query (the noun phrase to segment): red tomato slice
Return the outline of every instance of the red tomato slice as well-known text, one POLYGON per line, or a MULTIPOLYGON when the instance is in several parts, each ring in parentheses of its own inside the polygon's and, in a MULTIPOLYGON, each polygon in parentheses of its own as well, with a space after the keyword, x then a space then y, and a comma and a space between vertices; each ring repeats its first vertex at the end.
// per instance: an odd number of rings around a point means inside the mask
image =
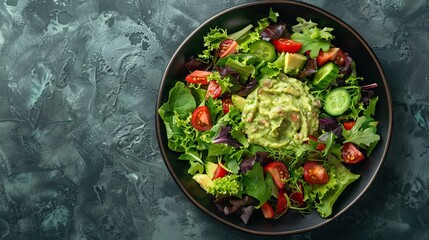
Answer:
POLYGON ((226 57, 227 56, 231 54, 233 54, 237 52, 237 48, 238 44, 235 40, 229 39, 225 39, 227 40, 222 41, 220 45, 218 53, 220 58, 226 57))
POLYGON ((206 98, 213 97, 215 99, 220 96, 222 92, 222 88, 221 87, 215 80, 211 80, 209 83, 208 90, 207 88, 206 98))
POLYGON ((190 83, 199 84, 205 85, 209 83, 207 77, 212 73, 209 71, 196 70, 194 71, 185 77, 186 82, 190 83))
POLYGON ((272 206, 267 202, 265 202, 261 207, 262 212, 264 216, 266 219, 270 219, 274 218, 274 210, 272 206))
POLYGON ((365 157, 363 153, 354 145, 351 143, 349 142, 344 144, 342 149, 342 153, 341 155, 344 162, 348 164, 355 164, 362 161, 365 157))
POLYGON ((340 66, 344 64, 346 57, 342 50, 339 48, 331 48, 326 52, 325 52, 321 50, 319 53, 319 54, 316 59, 317 62, 319 67, 325 64, 326 62, 331 61, 340 66))
POLYGON ((279 189, 278 194, 278 198, 276 208, 276 215, 278 216, 284 214, 288 209, 287 200, 285 196, 285 191, 282 187, 282 189, 279 189))
MULTIPOLYGON (((326 145, 322 143, 318 143, 316 147, 316 150, 321 151, 323 151, 326 147, 326 145)), ((315 137, 311 135, 308 136, 311 141, 318 142, 318 139, 315 137)))
POLYGON ((268 164, 264 167, 264 172, 268 172, 270 173, 272 177, 274 182, 279 189, 282 189, 284 186, 284 184, 282 180, 285 180, 289 178, 289 172, 287 168, 284 163, 277 161, 275 161, 268 164))
POLYGON ((346 130, 351 130, 355 124, 355 121, 351 121, 349 122, 344 122, 343 125, 346 130))
POLYGON ((304 168, 304 179, 307 183, 312 184, 326 184, 329 180, 329 176, 327 173, 325 168, 320 164, 316 162, 309 161, 305 163, 304 168))
POLYGON ((282 38, 276 40, 272 40, 273 45, 274 43, 275 49, 279 52, 284 52, 295 53, 299 51, 301 49, 302 45, 301 43, 294 41, 290 39, 282 38))
POLYGON ((222 167, 218 164, 218 166, 214 174, 213 179, 213 180, 219 178, 221 178, 227 175, 228 172, 222 167))
POLYGON ((232 106, 232 102, 231 98, 222 98, 222 101, 223 113, 226 114, 229 112, 229 108, 231 104, 232 106))
POLYGON ((199 106, 193 111, 192 115, 191 122, 194 128, 200 131, 206 131, 210 129, 211 129, 212 125, 211 119, 210 112, 207 106, 199 106))

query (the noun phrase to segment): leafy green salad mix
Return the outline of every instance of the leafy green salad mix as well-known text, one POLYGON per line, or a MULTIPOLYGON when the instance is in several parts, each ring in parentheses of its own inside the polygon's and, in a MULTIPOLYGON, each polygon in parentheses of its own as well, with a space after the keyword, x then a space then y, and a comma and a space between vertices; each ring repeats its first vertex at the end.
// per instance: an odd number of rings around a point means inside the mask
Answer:
POLYGON ((169 99, 157 110, 165 125, 169 149, 181 153, 178 161, 183 161, 189 165, 188 172, 201 187, 213 200, 218 209, 227 215, 236 214, 247 224, 253 213, 260 210, 266 219, 276 219, 290 211, 299 211, 305 214, 315 210, 325 219, 332 214, 334 204, 344 189, 361 176, 348 170, 350 166, 365 160, 371 153, 381 138, 377 133, 377 122, 374 118, 378 99, 373 90, 378 84, 361 85, 363 78, 358 76, 356 63, 346 51, 332 44, 334 28, 320 27, 317 23, 298 17, 293 25, 279 20, 279 14, 271 9, 267 17, 232 34, 222 27, 213 28, 205 35, 202 44, 204 50, 191 56, 184 66, 190 73, 183 79, 179 79, 169 93, 169 99))

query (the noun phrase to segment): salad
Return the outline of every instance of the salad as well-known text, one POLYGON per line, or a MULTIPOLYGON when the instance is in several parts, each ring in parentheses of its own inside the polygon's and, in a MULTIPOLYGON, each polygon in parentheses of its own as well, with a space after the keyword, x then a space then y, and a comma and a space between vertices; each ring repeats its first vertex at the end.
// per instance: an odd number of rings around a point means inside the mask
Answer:
POLYGON ((334 29, 327 27, 320 28, 317 23, 298 17, 295 23, 285 23, 279 19, 279 14, 271 9, 267 17, 234 33, 219 27, 211 29, 204 38, 203 51, 190 56, 184 66, 190 73, 183 79, 179 79, 170 91, 168 100, 157 111, 164 122, 170 149, 181 153, 178 160, 186 161, 189 165, 188 173, 213 200, 218 209, 227 215, 236 214, 247 224, 253 212, 260 210, 266 219, 278 219, 289 211, 299 211, 305 214, 315 210, 324 218, 330 217, 335 202, 346 187, 361 177, 349 170, 350 166, 365 160, 380 140, 374 115, 378 99, 373 90, 378 84, 360 85, 363 78, 358 76, 356 63, 346 50, 332 44, 334 29))

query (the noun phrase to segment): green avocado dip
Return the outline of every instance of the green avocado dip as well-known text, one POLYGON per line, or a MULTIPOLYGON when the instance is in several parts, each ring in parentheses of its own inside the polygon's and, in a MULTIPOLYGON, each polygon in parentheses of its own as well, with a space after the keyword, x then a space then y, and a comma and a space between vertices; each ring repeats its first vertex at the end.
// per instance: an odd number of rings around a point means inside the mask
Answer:
POLYGON ((260 81, 258 86, 247 98, 242 114, 242 120, 244 123, 244 130, 248 137, 250 143, 256 144, 273 149, 283 148, 287 148, 293 143, 300 145, 309 138, 307 136, 316 132, 318 128, 318 117, 320 104, 309 92, 309 87, 300 81, 282 74, 276 79, 265 78, 260 81))

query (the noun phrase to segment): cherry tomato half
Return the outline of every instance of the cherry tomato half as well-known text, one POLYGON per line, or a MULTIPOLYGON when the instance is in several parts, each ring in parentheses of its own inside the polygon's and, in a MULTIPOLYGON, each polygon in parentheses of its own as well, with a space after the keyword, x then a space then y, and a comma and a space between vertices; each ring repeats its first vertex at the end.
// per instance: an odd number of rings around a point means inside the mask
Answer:
POLYGON ((215 80, 211 80, 209 83, 208 90, 207 88, 206 98, 213 97, 215 99, 220 96, 222 92, 222 88, 221 87, 215 80))
POLYGON ((340 66, 344 64, 346 57, 342 50, 339 48, 331 48, 326 52, 325 52, 321 50, 319 53, 319 54, 316 59, 317 62, 319 67, 325 64, 326 62, 331 61, 340 66))
POLYGON ((229 109, 230 105, 232 105, 233 104, 231 98, 222 98, 222 101, 223 113, 226 114, 229 112, 230 108, 229 109))
POLYGON ((346 130, 351 130, 355 124, 355 121, 350 121, 348 122, 344 122, 343 125, 346 130))
POLYGON ((199 84, 205 85, 209 83, 207 77, 212 73, 209 71, 196 70, 194 71, 185 77, 186 82, 190 83, 199 84))
POLYGON ((216 164, 218 165, 216 170, 215 171, 213 178, 213 180, 219 178, 221 178, 227 175, 228 172, 221 166, 219 165, 221 164, 216 164))
POLYGON ((274 217, 274 210, 272 206, 267 202, 265 202, 261 207, 262 212, 264 216, 264 218, 269 219, 275 218, 274 217))
POLYGON ((275 215, 279 216, 283 214, 288 210, 287 200, 285 195, 285 191, 282 187, 282 189, 279 189, 278 193, 278 197, 277 202, 275 215))
POLYGON ((270 173, 272 177, 274 182, 279 189, 282 189, 284 186, 284 184, 282 180, 285 180, 289 178, 289 172, 287 168, 284 163, 277 161, 275 161, 268 164, 264 167, 264 172, 268 172, 270 173))
POLYGON ((363 153, 354 145, 352 143, 348 142, 349 143, 345 143, 342 148, 342 152, 341 156, 344 162, 348 164, 354 164, 362 161, 365 157, 363 153))
POLYGON ((194 128, 200 131, 206 131, 210 129, 211 129, 212 125, 211 119, 210 112, 207 106, 199 106, 193 111, 192 115, 191 122, 194 128))
POLYGON ((304 179, 307 183, 312 184, 326 184, 329 180, 329 176, 327 173, 325 168, 320 164, 316 162, 310 161, 309 161, 305 163, 304 168, 304 179))
POLYGON ((299 51, 301 49, 302 45, 301 43, 294 41, 290 39, 283 38, 279 38, 281 39, 272 40, 273 45, 274 43, 275 49, 279 52, 284 52, 295 53, 299 51))
POLYGON ((226 39, 221 42, 218 52, 219 57, 222 58, 228 56, 228 55, 233 54, 237 52, 237 48, 238 44, 235 40, 230 39, 226 39))

